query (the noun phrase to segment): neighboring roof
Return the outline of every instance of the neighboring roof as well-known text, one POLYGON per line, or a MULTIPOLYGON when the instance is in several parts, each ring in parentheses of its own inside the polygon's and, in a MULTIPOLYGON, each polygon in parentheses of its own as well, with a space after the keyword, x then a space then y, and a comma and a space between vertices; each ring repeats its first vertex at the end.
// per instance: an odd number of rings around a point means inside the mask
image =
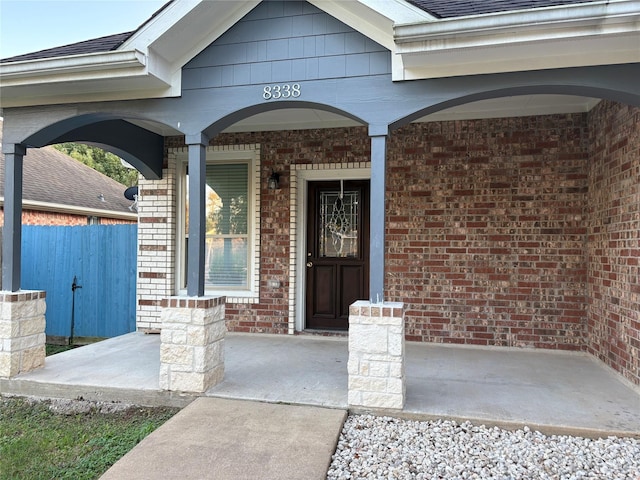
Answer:
MULTIPOLYGON (((135 213, 129 210, 130 201, 124 198, 125 186, 50 146, 37 149, 28 149, 24 158, 23 171, 23 197, 26 208, 51 211, 63 211, 65 207, 73 207, 74 212, 78 214, 122 218, 124 214, 135 221, 135 213), (100 195, 104 195, 104 203, 101 199, 100 195), (30 201, 36 206, 29 206, 30 201)), ((5 167, 4 156, 0 154, 0 196, 4 199, 4 181, 5 167)), ((0 132, 3 124, 0 120, 0 132)), ((3 137, 0 133, 0 144, 3 137)))
POLYGON ((437 18, 451 18, 464 16, 489 14, 493 13, 533 9, 554 6, 558 6, 582 3, 592 3, 596 0, 486 0, 482 1, 476 0, 408 0, 409 2, 433 15, 437 18))
POLYGON ((66 45, 15 56, 0 60, 0 62, 4 63, 60 57, 74 55, 80 55, 94 53, 106 52, 115 50, 135 32, 125 32, 127 33, 116 34, 66 45))

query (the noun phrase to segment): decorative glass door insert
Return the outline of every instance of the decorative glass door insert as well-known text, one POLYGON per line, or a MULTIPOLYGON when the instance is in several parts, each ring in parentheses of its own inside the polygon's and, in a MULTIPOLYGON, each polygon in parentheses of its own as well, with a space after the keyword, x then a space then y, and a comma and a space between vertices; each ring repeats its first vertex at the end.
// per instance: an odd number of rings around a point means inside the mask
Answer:
POLYGON ((359 226, 359 192, 355 191, 345 192, 320 192, 319 247, 319 257, 348 258, 355 258, 359 256, 358 230, 359 226))

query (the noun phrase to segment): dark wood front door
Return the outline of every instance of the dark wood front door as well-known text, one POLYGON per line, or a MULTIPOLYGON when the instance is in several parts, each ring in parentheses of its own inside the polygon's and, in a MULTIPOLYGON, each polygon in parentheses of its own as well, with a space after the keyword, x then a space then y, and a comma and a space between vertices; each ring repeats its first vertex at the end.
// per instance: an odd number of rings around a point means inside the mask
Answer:
POLYGON ((368 271, 369 257, 369 181, 325 181, 321 182, 310 182, 308 191, 306 277, 306 329, 348 330, 349 307, 354 301, 367 298, 369 275, 368 271))

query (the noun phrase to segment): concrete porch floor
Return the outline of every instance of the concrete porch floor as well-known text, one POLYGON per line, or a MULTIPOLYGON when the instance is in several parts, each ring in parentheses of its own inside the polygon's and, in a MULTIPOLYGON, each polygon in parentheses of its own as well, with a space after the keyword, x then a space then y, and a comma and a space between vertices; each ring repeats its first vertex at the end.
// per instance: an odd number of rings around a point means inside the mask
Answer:
MULTIPOLYGON (((587 354, 548 351, 496 348, 480 348, 407 342, 406 347, 407 400, 403 412, 388 412, 393 415, 417 418, 448 418, 507 426, 527 425, 549 433, 611 434, 640 436, 640 390, 587 354)), ((206 396, 340 408, 347 408, 347 369, 348 347, 347 338, 237 334, 227 334, 225 357, 225 377, 223 382, 206 392, 206 396)), ((0 380, 0 393, 7 395, 25 395, 158 405, 184 406, 194 400, 193 396, 158 390, 160 336, 133 333, 48 357, 44 368, 7 380, 0 380)))

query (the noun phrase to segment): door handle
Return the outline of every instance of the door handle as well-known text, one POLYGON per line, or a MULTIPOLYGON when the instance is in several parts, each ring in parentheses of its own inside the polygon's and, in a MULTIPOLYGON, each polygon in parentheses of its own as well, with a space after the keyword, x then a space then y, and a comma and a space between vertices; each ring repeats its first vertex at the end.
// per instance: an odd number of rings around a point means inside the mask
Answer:
POLYGON ((309 269, 310 268, 313 266, 313 262, 310 261, 306 263, 306 265, 309 269))

